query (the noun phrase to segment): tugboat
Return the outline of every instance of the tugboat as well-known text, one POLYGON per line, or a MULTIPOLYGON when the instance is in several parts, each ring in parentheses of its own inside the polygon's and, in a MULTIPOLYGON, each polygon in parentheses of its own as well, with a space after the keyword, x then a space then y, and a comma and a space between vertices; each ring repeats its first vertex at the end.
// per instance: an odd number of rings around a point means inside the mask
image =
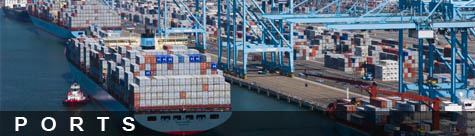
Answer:
POLYGON ((87 103, 88 99, 80 90, 80 85, 77 83, 73 83, 70 88, 70 89, 68 93, 67 99, 63 101, 63 103, 64 105, 69 107, 83 105, 87 103))

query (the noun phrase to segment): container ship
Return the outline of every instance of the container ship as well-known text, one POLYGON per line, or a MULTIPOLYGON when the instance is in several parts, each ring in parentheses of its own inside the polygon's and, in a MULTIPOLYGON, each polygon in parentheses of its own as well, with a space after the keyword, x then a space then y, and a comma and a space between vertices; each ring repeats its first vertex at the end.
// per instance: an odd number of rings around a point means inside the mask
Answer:
MULTIPOLYGON (((475 118, 474 108, 475 99, 460 99, 458 103, 452 103, 449 101, 445 101, 438 99, 426 99, 427 97, 409 94, 398 96, 391 96, 388 94, 398 94, 391 91, 383 91, 381 90, 373 91, 369 100, 360 98, 346 99, 340 99, 328 106, 328 110, 331 118, 338 122, 336 128, 341 135, 427 135, 431 136, 448 135, 475 135, 475 125, 473 122, 475 118), (389 95, 375 97, 376 92, 389 95), (426 104, 430 102, 431 104, 426 104)), ((369 90, 367 87, 361 90, 369 90)))
POLYGON ((211 129, 223 123, 231 117, 231 109, 230 84, 225 81, 222 73, 208 55, 200 54, 196 49, 189 49, 184 45, 159 45, 158 41, 154 34, 143 34, 138 37, 117 37, 113 34, 104 34, 112 31, 101 30, 96 27, 90 27, 87 33, 97 34, 101 33, 106 36, 99 38, 84 37, 68 39, 65 51, 66 56, 75 79, 87 92, 93 100, 101 104, 106 111, 127 111, 131 113, 138 123, 152 130, 169 134, 185 135, 197 133, 211 129))
POLYGON ((3 10, 5 16, 16 19, 21 21, 28 22, 30 21, 29 16, 26 10, 26 5, 31 1, 23 0, 5 0, 5 2, 1 5, 3 6, 2 10, 3 10))
POLYGON ((34 25, 41 29, 62 39, 66 39, 76 37, 83 34, 87 27, 91 25, 96 25, 102 27, 103 29, 119 31, 121 30, 121 22, 120 17, 114 10, 110 8, 100 1, 96 0, 70 1, 62 1, 48 0, 46 1, 38 1, 28 6, 27 10, 34 25))

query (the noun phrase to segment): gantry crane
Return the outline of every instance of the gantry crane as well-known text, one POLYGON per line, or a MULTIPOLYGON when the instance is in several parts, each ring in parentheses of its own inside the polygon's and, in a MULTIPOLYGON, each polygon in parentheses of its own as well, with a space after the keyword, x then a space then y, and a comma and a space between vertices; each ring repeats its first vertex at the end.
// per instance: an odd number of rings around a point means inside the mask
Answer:
POLYGON ((206 33, 207 24, 206 23, 206 11, 207 7, 206 4, 206 0, 193 0, 195 1, 190 0, 186 1, 182 0, 158 0, 158 27, 156 32, 159 38, 168 38, 168 34, 179 33, 193 33, 195 37, 195 48, 203 52, 207 49, 206 38, 207 38, 206 33), (169 24, 170 20, 169 19, 169 14, 168 12, 169 8, 168 4, 172 4, 176 5, 185 16, 186 14, 186 21, 190 22, 194 26, 190 27, 170 27, 169 24), (194 10, 191 10, 187 4, 194 4, 194 10))
MULTIPOLYGON (((254 0, 226 0, 226 33, 227 37, 226 41, 222 41, 221 37, 218 37, 219 50, 218 59, 219 66, 226 71, 232 72, 237 75, 243 78, 246 78, 247 72, 248 55, 251 53, 259 53, 263 56, 261 61, 265 68, 279 70, 289 76, 293 76, 294 66, 293 38, 292 37, 293 29, 286 35, 284 32, 283 20, 268 19, 262 18, 261 15, 266 14, 269 10, 267 1, 263 1, 259 4, 254 0), (222 62, 223 58, 224 48, 226 48, 227 58, 227 62, 222 62), (256 39, 248 39, 249 34, 250 35, 256 36, 256 39), (239 31, 237 28, 239 22, 242 27, 239 31), (270 62, 267 60, 269 53, 271 58, 270 62), (242 39, 236 34, 238 33, 242 34, 242 39), (242 64, 237 64, 240 59, 242 64), (251 26, 255 23, 256 27, 251 26), (288 56, 284 57, 285 53, 288 56)), ((282 12, 283 8, 282 2, 277 8, 276 3, 272 2, 270 8, 272 12, 282 12)), ((218 0, 218 12, 221 13, 222 4, 220 0, 218 0)), ((218 23, 222 20, 221 15, 218 14, 218 23)), ((293 11, 289 9, 288 13, 293 13, 293 11)), ((221 27, 220 23, 217 27, 221 27)), ((293 28, 293 25, 288 26, 293 28)), ((220 29, 218 34, 221 34, 220 29)))
MULTIPOLYGON (((467 39, 469 33, 475 36, 475 34, 472 28, 475 27, 474 17, 475 13, 473 10, 475 0, 463 0, 458 1, 452 0, 434 0, 430 1, 414 0, 399 0, 398 2, 384 1, 370 10, 366 4, 363 8, 351 8, 345 12, 341 11, 341 0, 336 0, 315 11, 303 14, 282 13, 274 14, 265 14, 261 17, 268 19, 284 20, 288 24, 302 23, 317 24, 324 24, 326 27, 339 30, 398 30, 399 66, 399 81, 398 85, 400 94, 409 90, 419 90, 419 95, 434 97, 450 97, 452 102, 456 103, 458 98, 457 94, 461 93, 466 94, 462 97, 468 97, 474 92, 467 88, 468 70, 473 71, 474 60, 467 54, 467 39), (434 64, 434 52, 442 57, 440 53, 435 49, 433 40, 437 33, 444 32, 446 39, 450 41, 451 49, 452 53, 450 63, 442 58, 445 64, 451 71, 451 83, 439 83, 435 84, 436 88, 424 84, 423 76, 423 72, 419 72, 418 77, 419 79, 417 84, 404 84, 403 69, 403 63, 404 59, 403 50, 403 33, 406 29, 416 33, 419 41, 418 50, 419 71, 423 71, 423 48, 424 40, 427 40, 430 48, 429 55, 429 65, 427 66, 429 70, 429 77, 433 77, 434 64), (456 56, 462 59, 462 73, 460 78, 456 73, 456 56), (383 12, 386 6, 397 6, 398 10, 391 12, 383 12), (457 33, 461 33, 461 41, 457 41, 457 33), (457 51, 457 45, 459 45, 462 51, 457 51), (330 7, 336 7, 331 10, 330 7)), ((294 2, 290 0, 289 4, 293 7, 294 2)), ((296 5, 303 5, 302 2, 308 2, 305 0, 296 5)), ((367 4, 367 2, 362 3, 367 4)))

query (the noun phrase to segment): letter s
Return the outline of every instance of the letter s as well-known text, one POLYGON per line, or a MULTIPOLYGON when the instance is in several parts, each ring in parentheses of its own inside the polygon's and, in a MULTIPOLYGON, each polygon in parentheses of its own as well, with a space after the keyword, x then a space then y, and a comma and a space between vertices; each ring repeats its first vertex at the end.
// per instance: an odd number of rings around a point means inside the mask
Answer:
POLYGON ((126 121, 129 120, 134 121, 134 118, 130 117, 125 117, 123 120, 124 125, 130 126, 130 127, 128 130, 126 127, 122 127, 123 130, 126 131, 133 131, 135 129, 135 125, 132 123, 126 121))

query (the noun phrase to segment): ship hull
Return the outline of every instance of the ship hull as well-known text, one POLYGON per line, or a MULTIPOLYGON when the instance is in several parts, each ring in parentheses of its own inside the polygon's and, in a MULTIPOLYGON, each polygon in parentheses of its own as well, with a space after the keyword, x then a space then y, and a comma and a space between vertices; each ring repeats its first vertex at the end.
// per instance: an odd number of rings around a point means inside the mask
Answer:
POLYGON ((31 21, 27 12, 25 9, 14 9, 6 8, 2 8, 3 11, 5 16, 11 18, 21 21, 25 22, 29 22, 31 21))
POLYGON ((80 34, 85 33, 82 31, 71 31, 65 28, 59 26, 55 24, 41 19, 34 16, 30 16, 31 20, 35 26, 42 30, 59 38, 65 40, 71 38, 77 37, 80 34))
POLYGON ((79 83, 84 90, 86 90, 92 100, 97 102, 104 110, 109 111, 113 113, 116 111, 124 111, 128 112, 133 115, 136 121, 141 125, 151 130, 160 132, 164 133, 180 135, 192 134, 202 132, 213 128, 223 123, 230 118, 232 112, 228 111, 224 112, 191 112, 169 113, 148 112, 146 113, 135 113, 124 106, 105 90, 103 86, 98 84, 81 71, 74 65, 69 62, 68 64, 70 68, 75 80, 79 83), (198 119, 198 116, 205 117, 205 118, 198 119), (188 119, 191 115, 194 119, 188 119), (210 117, 214 115, 214 118, 210 117))

